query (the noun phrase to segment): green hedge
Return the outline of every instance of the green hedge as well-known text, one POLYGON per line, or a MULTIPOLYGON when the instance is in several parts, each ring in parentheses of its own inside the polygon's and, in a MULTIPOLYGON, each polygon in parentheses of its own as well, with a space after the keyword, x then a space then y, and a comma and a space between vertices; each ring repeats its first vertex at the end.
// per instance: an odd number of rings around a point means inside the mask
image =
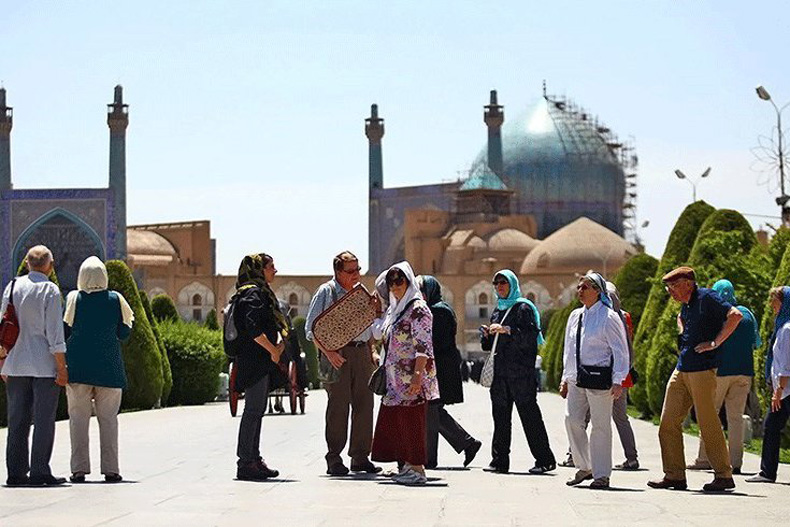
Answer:
MULTIPOLYGON (((28 275, 29 271, 25 258, 20 264, 17 270, 17 276, 23 276, 28 275)), ((60 287, 59 281, 54 266, 48 277, 50 281, 54 283, 60 287)))
MULTIPOLYGON (((716 210, 703 201, 698 201, 686 207, 676 222, 671 232, 663 255, 658 265, 639 324, 636 328, 634 343, 634 367, 645 377, 647 370, 647 359, 652 338, 669 298, 660 279, 665 273, 687 261, 698 232, 705 220, 716 210)), ((651 412, 647 394, 646 379, 643 379, 628 392, 633 403, 643 415, 649 416, 651 412)))
POLYGON ((176 321, 181 320, 174 302, 167 294, 160 294, 154 296, 151 300, 151 306, 153 314, 157 321, 163 321, 167 320, 176 321))
POLYGON ((216 310, 212 308, 207 315, 204 325, 207 329, 215 331, 219 331, 221 329, 219 323, 216 310))
POLYGON ((130 337, 122 346, 122 351, 128 384, 123 394, 122 409, 151 409, 160 401, 164 383, 161 356, 154 333, 149 323, 136 285, 131 272, 125 263, 119 260, 110 260, 105 263, 109 279, 109 289, 117 291, 123 295, 133 310, 135 318, 130 337))
POLYGON ((580 302, 575 298, 569 305, 557 311, 552 317, 550 326, 546 335, 544 335, 546 342, 541 352, 543 356, 543 368, 547 375, 547 385, 550 390, 557 391, 562 376, 563 362, 563 354, 565 330, 570 313, 575 309, 581 306, 580 302))
POLYGON ((658 260, 648 254, 642 253, 629 259, 616 275, 613 281, 618 290, 623 309, 631 314, 632 326, 636 329, 642 316, 652 285, 652 279, 655 275, 658 267, 658 260))
POLYGON ((172 388, 172 373, 166 349, 163 342, 158 328, 158 324, 154 318, 150 302, 147 295, 144 291, 140 290, 140 297, 146 316, 154 334, 160 354, 163 374, 163 386, 161 398, 161 406, 165 406, 172 388))
MULTIPOLYGON (((748 221, 737 211, 722 209, 711 214, 703 224, 692 248, 688 262, 696 271, 698 285, 709 286, 718 279, 726 278, 732 281, 736 288, 736 293, 744 293, 739 301, 746 305, 755 297, 764 297, 770 282, 769 273, 769 259, 759 247, 756 237, 748 221)), ((676 302, 670 300, 665 307, 652 339, 647 362, 647 391, 650 410, 654 414, 661 414, 666 384, 677 362, 677 340, 678 330, 676 318, 681 306, 676 302)))
MULTIPOLYGON (((763 346, 755 352, 755 358, 754 363, 755 369, 754 386, 762 404, 762 408, 767 408, 770 403, 771 395, 771 390, 766 382, 764 372, 766 355, 769 343, 770 336, 773 330, 775 315, 770 307, 770 303, 767 294, 763 300, 763 311, 761 325, 761 335, 763 342, 763 346)), ((771 286, 776 287, 790 285, 790 246, 787 246, 776 271, 771 286)))
POLYGON ((778 270, 786 250, 790 241, 790 228, 784 227, 780 227, 771 239, 768 248, 768 253, 774 271, 778 270))
POLYGON ((173 385, 168 402, 169 406, 184 405, 200 405, 214 400, 217 394, 219 385, 219 375, 225 362, 225 357, 222 345, 222 337, 220 332, 210 330, 199 324, 167 320, 160 323, 159 328, 172 367, 173 385))
POLYGON ((313 342, 306 339, 305 327, 306 319, 302 316, 297 316, 292 322, 298 337, 300 347, 305 355, 305 362, 307 370, 309 383, 311 388, 316 389, 320 387, 320 383, 318 375, 318 352, 313 342))

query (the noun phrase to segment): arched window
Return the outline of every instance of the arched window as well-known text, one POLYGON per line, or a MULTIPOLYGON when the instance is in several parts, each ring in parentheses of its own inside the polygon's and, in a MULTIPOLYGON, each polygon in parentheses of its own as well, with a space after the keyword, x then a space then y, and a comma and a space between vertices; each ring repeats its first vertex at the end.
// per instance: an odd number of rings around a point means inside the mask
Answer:
POLYGON ((297 306, 299 304, 299 300, 298 295, 294 292, 289 295, 288 300, 289 305, 293 307, 293 306, 297 306))
POLYGON ((480 293, 478 297, 478 304, 484 305, 488 304, 488 295, 485 293, 480 293))
POLYGON ((201 306, 202 304, 202 296, 199 294, 194 294, 192 298, 192 305, 195 306, 201 306))

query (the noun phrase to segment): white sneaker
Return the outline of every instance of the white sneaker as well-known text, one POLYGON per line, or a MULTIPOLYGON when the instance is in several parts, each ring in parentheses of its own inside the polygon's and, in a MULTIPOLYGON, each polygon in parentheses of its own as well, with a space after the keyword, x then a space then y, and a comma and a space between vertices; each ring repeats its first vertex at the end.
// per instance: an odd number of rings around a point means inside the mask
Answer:
MULTIPOLYGON (((406 475, 413 471, 410 465, 408 464, 404 464, 402 468, 396 473, 390 475, 390 478, 394 481, 398 480, 397 479, 406 475)), ((391 471, 394 472, 396 471, 391 471)))
POLYGON ((746 482, 755 483, 773 483, 776 481, 771 479, 770 479, 762 475, 762 473, 758 473, 758 474, 745 479, 746 482))
POLYGON ((411 469, 409 472, 402 476, 397 477, 392 479, 397 483, 403 485, 410 486, 425 485, 427 482, 427 478, 423 475, 411 469))

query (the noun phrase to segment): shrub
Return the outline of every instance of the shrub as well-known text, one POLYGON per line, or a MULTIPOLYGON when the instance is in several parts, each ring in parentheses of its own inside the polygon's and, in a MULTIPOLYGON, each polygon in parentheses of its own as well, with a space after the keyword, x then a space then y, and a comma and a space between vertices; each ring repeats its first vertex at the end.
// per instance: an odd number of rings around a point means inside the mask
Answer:
POLYGON ((638 327, 652 284, 652 280, 658 267, 658 260, 650 255, 642 253, 629 259, 613 279, 613 283, 617 286, 623 309, 631 314, 632 322, 634 328, 638 327))
POLYGON ((563 364, 563 354, 565 330, 570 313, 575 309, 581 306, 578 300, 573 300, 569 305, 559 310, 552 316, 551 325, 548 332, 545 336, 546 342, 541 352, 543 356, 543 368, 546 372, 547 376, 547 385, 550 390, 557 390, 562 376, 563 364))
POLYGON ((219 323, 216 310, 215 309, 211 309, 206 318, 204 325, 207 329, 215 331, 219 331, 221 329, 219 323))
MULTIPOLYGON (((17 276, 24 276, 28 274, 29 270, 27 266, 26 259, 20 263, 20 264, 17 270, 17 276)), ((54 265, 52 270, 48 276, 49 280, 54 283, 60 287, 55 268, 54 269, 54 265)))
MULTIPOLYGON (((735 211, 723 209, 712 213, 702 225, 689 257, 689 264, 695 269, 699 286, 706 286, 721 278, 730 279, 739 291, 744 292, 744 298, 739 300, 745 304, 749 300, 746 289, 753 295, 765 295, 769 282, 768 274, 769 264, 766 256, 757 268, 753 268, 756 256, 762 254, 760 250, 754 251, 758 244, 756 237, 750 225, 741 214, 735 211)), ((677 359, 677 340, 678 330, 676 318, 681 306, 676 302, 670 300, 665 307, 652 339, 647 362, 647 391, 650 410, 655 414, 659 414, 662 408, 666 384, 674 369, 677 359)))
POLYGON ((553 308, 549 308, 551 309, 547 309, 541 313, 541 324, 542 328, 541 329, 545 337, 548 333, 550 329, 551 320, 558 310, 559 309, 553 308))
POLYGON ((778 270, 787 247, 790 240, 790 228, 789 228, 783 226, 779 228, 771 239, 768 248, 768 252, 774 272, 778 270))
POLYGON ((161 399, 161 406, 165 406, 172 388, 172 373, 166 349, 163 342, 158 328, 158 324, 154 318, 150 302, 146 293, 141 290, 140 297, 146 316, 154 334, 161 359, 163 378, 163 385, 161 399))
POLYGON ((109 288, 122 294, 132 308, 135 318, 131 334, 128 340, 122 344, 122 351, 128 384, 123 394, 122 409, 148 409, 154 407, 161 398, 164 381, 163 376, 161 355, 152 329, 147 317, 136 285, 131 272, 125 263, 119 260, 110 260, 105 263, 109 279, 109 288))
POLYGON ((151 307, 154 318, 159 322, 167 320, 178 321, 180 318, 176 307, 172 299, 167 294, 160 294, 154 296, 151 300, 151 307))
MULTIPOLYGON (((661 260, 658 265, 643 312, 636 330, 634 341, 634 366, 638 372, 646 374, 647 357, 653 335, 669 298, 660 279, 667 272, 687 261, 698 232, 705 220, 715 209, 703 201, 698 201, 686 207, 677 220, 671 232, 661 260)), ((645 415, 650 415, 650 409, 646 387, 647 379, 645 378, 634 386, 629 392, 629 396, 636 407, 645 415)))
POLYGON ((292 322, 299 340, 300 349, 305 353, 305 362, 307 370, 310 387, 314 389, 320 387, 320 383, 318 375, 318 352, 313 342, 306 339, 305 326, 306 321, 305 317, 297 316, 292 322))
POLYGON ((217 394, 219 385, 219 375, 225 362, 221 333, 212 331, 198 324, 178 321, 166 320, 160 324, 159 329, 170 360, 172 371, 173 385, 167 405, 200 405, 214 400, 217 394))

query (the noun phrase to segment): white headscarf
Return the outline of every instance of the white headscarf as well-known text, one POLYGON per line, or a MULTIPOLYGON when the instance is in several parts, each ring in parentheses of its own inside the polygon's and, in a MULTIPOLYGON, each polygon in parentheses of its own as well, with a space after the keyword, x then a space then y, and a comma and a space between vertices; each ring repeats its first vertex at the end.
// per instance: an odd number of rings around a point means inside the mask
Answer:
MULTIPOLYGON (((77 291, 70 292, 67 298, 64 320, 69 326, 73 326, 78 293, 81 291, 86 293, 90 293, 107 290, 108 284, 108 276, 106 268, 103 262, 97 256, 89 256, 81 265, 79 271, 77 285, 77 291)), ((125 298, 120 293, 116 291, 118 297, 120 302, 123 323, 131 328, 134 320, 134 313, 125 298)))
POLYGON ((376 288, 381 291, 380 284, 384 283, 386 288, 386 277, 388 273, 394 269, 398 269, 406 278, 408 282, 408 287, 403 297, 398 301, 390 291, 388 294, 389 300, 389 304, 383 324, 383 331, 384 335, 388 334, 391 327, 413 299, 422 299, 415 275, 411 266, 408 262, 404 261, 395 264, 378 276, 376 280, 376 288))

